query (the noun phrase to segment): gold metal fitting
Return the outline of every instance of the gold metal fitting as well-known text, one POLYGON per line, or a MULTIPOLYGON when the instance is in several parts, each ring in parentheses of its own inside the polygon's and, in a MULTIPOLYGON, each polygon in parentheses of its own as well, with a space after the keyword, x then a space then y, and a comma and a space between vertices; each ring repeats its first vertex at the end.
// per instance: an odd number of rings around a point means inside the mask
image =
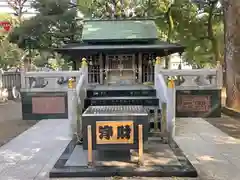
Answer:
POLYGON ((158 57, 156 57, 156 61, 155 64, 161 64, 161 59, 158 55, 158 57))
POLYGON ((168 80, 168 88, 174 88, 175 87, 175 83, 173 79, 169 79, 171 80, 168 80))
POLYGON ((81 67, 84 68, 82 67, 87 67, 88 66, 86 58, 82 58, 81 67))
POLYGON ((72 78, 68 80, 68 87, 69 89, 73 89, 73 82, 74 80, 72 78))

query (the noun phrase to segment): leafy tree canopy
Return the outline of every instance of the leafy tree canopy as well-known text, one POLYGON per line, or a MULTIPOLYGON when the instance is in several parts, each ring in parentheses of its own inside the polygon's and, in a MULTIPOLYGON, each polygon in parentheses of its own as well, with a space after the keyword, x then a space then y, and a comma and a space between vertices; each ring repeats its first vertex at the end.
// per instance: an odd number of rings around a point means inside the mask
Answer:
MULTIPOLYGON (((85 0, 78 0, 78 9, 87 17, 102 19, 107 19, 112 18, 110 19, 123 18, 128 18, 145 17, 148 15, 147 13, 149 9, 147 9, 148 1, 144 0, 143 1, 135 0, 95 0, 91 1, 85 0)), ((149 1, 150 4, 152 4, 152 1, 149 1)))
POLYGON ((16 43, 20 48, 25 49, 36 49, 40 50, 49 49, 61 46, 64 42, 68 42, 73 41, 79 37, 75 36, 81 34, 81 25, 78 25, 76 18, 76 8, 70 8, 70 0, 37 0, 33 2, 32 7, 38 12, 36 16, 28 20, 22 22, 21 26, 15 28, 9 36, 10 42, 16 43))
POLYGON ((11 15, 7 13, 0 13, 0 21, 1 23, 4 22, 9 22, 10 26, 10 30, 9 32, 7 31, 3 28, 3 24, 1 24, 0 30, 0 39, 1 39, 5 38, 14 27, 16 27, 19 23, 16 17, 11 15))
POLYGON ((23 51, 17 47, 17 45, 11 43, 6 39, 0 42, 0 67, 7 70, 8 66, 16 66, 20 65, 20 60, 23 54, 23 51))
MULTIPOLYGON (((16 46, 18 45, 9 42, 7 38, 9 32, 7 31, 2 27, 0 31, 0 68, 7 69, 8 66, 17 66, 19 63, 19 58, 20 60, 23 53, 23 51, 16 46)), ((19 24, 18 20, 16 17, 6 13, 0 13, 0 22, 9 22, 11 26, 10 31, 16 26, 19 24)))
POLYGON ((198 64, 213 63, 217 60, 222 59, 223 55, 223 36, 222 11, 220 5, 219 0, 179 0, 175 1, 167 0, 113 0, 78 0, 77 6, 71 5, 70 0, 36 0, 32 5, 39 13, 34 17, 29 20, 24 20, 20 26, 15 28, 9 37, 10 41, 17 44, 21 49, 30 49, 47 50, 60 46, 65 43, 81 39, 80 38, 82 28, 76 19, 77 13, 75 6, 84 14, 86 18, 110 19, 123 18, 134 18, 143 17, 145 18, 154 17, 159 30, 159 36, 162 40, 166 40, 172 42, 179 42, 187 47, 186 52, 184 56, 187 61, 192 64, 198 64))
POLYGON ((101 19, 128 18, 144 17, 145 18, 154 18, 159 30, 159 37, 163 40, 181 43, 187 47, 186 52, 184 55, 186 61, 192 64, 199 64, 214 63, 218 60, 223 58, 223 37, 222 10, 220 4, 220 0, 174 0, 176 1, 168 0, 144 0, 140 1, 136 0, 127 0, 123 1, 117 0, 114 1, 110 0, 96 0, 92 1, 83 0, 79 0, 78 3, 79 10, 87 17, 97 18, 101 19))

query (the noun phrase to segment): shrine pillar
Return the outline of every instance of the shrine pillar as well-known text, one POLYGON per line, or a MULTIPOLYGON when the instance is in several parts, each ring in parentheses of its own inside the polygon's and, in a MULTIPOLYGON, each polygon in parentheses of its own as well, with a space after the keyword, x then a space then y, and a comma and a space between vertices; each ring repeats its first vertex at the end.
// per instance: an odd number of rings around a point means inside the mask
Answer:
POLYGON ((156 84, 157 76, 160 71, 162 68, 161 61, 160 57, 156 57, 156 60, 154 68, 154 85, 156 89, 156 84))

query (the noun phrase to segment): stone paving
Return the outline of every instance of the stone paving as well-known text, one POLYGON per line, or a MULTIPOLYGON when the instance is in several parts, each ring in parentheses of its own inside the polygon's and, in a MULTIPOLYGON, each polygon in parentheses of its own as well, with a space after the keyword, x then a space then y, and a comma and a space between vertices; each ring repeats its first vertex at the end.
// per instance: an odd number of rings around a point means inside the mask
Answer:
POLYGON ((22 110, 20 102, 8 101, 9 102, 2 104, 1 102, 0 105, 0 146, 1 146, 17 136, 37 123, 38 122, 34 120, 28 121, 23 121, 22 118, 22 114, 21 110, 22 110))
POLYGON ((50 120, 46 121, 42 121, 37 124, 20 135, 11 141, 0 148, 0 180, 31 180, 37 177, 41 178, 43 173, 48 169, 49 163, 56 160, 56 155, 60 155, 60 154, 68 143, 70 139, 68 137, 68 120, 50 120))
POLYGON ((240 140, 229 136, 207 122, 201 118, 177 119, 177 123, 176 134, 175 140, 180 147, 191 162, 198 171, 201 179, 206 180, 240 180, 240 140))
MULTIPOLYGON (((49 180, 48 174, 58 158, 66 147, 70 140, 69 131, 70 127, 68 120, 63 119, 61 120, 45 120, 40 122, 11 141, 0 148, 0 180, 49 180)), ((175 139, 178 144, 198 171, 200 176, 194 179, 205 180, 238 180, 240 176, 240 140, 232 138, 200 118, 190 119, 177 119, 176 135, 175 139)), ((123 178, 121 179, 142 180, 190 180, 192 178, 141 178, 135 177, 133 178, 123 178)), ((120 179, 116 177, 111 178, 73 178, 80 180, 101 180, 120 179)), ((67 178, 61 178, 61 180, 67 180, 67 178)))

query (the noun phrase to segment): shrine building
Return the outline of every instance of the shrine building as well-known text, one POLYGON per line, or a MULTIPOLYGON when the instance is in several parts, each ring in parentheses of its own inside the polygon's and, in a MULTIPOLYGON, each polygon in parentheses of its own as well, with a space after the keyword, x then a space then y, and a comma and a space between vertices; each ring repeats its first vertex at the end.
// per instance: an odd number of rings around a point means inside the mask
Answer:
POLYGON ((71 44, 67 44, 61 48, 57 49, 58 52, 71 56, 73 60, 73 64, 74 69, 80 69, 81 59, 86 58, 88 63, 89 73, 88 80, 90 84, 102 84, 106 85, 119 84, 142 84, 146 82, 154 82, 154 64, 157 56, 162 57, 177 53, 182 53, 186 49, 182 45, 170 43, 159 40, 157 27, 154 20, 127 20, 85 20, 84 22, 81 42, 71 44))

